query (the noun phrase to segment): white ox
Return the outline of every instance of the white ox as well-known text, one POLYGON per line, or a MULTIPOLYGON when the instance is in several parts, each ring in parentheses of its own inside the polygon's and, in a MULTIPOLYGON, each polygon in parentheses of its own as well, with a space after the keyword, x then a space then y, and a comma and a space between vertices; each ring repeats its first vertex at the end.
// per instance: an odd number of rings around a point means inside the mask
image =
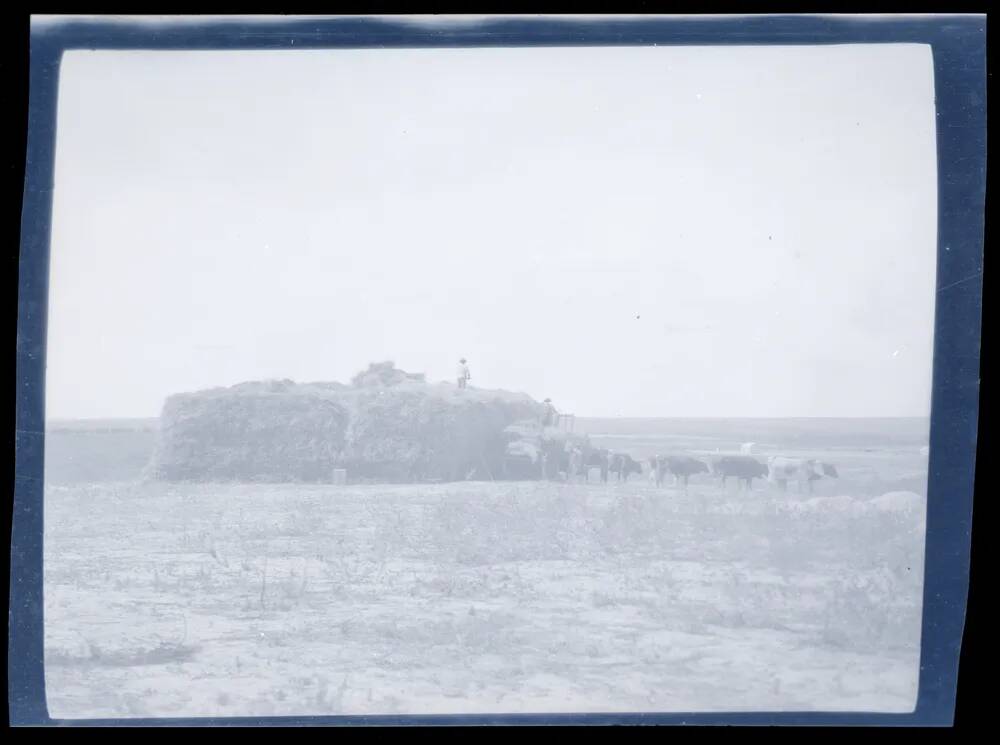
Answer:
POLYGON ((800 493, 807 490, 811 493, 813 488, 812 482, 826 476, 837 477, 836 469, 831 465, 812 459, 801 459, 773 456, 768 459, 768 480, 785 491, 790 480, 798 483, 800 493))

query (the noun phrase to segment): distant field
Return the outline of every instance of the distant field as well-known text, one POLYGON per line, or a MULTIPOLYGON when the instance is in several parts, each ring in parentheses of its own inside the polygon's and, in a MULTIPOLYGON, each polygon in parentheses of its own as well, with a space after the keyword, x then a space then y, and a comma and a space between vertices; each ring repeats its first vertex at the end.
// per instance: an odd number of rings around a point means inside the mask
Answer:
POLYGON ((76 432, 80 431, 93 432, 141 432, 156 431, 159 426, 158 418, 115 418, 110 419, 86 419, 52 420, 47 423, 47 431, 64 432, 71 431, 76 432))
POLYGON ((156 444, 156 430, 148 428, 89 428, 78 427, 51 428, 46 431, 45 446, 45 478, 47 483, 60 484, 133 481, 139 478, 150 460, 156 444))
POLYGON ((741 443, 754 442, 768 449, 832 447, 861 448, 893 448, 918 449, 928 443, 930 422, 928 418, 857 419, 847 418, 789 418, 781 419, 739 418, 730 419, 714 418, 685 419, 681 418, 616 419, 577 418, 576 430, 588 434, 603 434, 655 439, 664 437, 695 442, 712 443, 724 450, 738 448, 741 443))
MULTIPOLYGON (((638 459, 657 454, 688 453, 705 458, 717 451, 734 452, 743 442, 755 442, 763 458, 772 453, 817 457, 836 463, 842 474, 840 485, 820 483, 818 494, 848 487, 870 494, 893 489, 906 489, 926 494, 927 460, 918 450, 927 442, 928 419, 597 419, 581 418, 576 421, 576 430, 590 434, 595 445, 633 454, 638 459)), ((46 478, 49 483, 64 484, 138 480, 152 456, 157 436, 158 419, 110 419, 49 422, 46 437, 46 478)))

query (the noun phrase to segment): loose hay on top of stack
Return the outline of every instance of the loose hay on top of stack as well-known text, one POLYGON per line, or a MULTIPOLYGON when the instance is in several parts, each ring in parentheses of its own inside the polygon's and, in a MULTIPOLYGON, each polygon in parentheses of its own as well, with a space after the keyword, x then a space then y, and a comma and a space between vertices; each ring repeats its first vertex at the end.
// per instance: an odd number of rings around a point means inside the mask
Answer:
POLYGON ((296 384, 291 381, 240 384, 232 387, 170 396, 162 413, 159 440, 149 474, 163 480, 239 481, 330 481, 334 468, 347 468, 351 477, 396 481, 450 480, 463 478, 476 468, 487 477, 500 470, 506 443, 503 428, 515 421, 540 416, 543 406, 526 395, 469 388, 458 392, 452 385, 427 383, 422 375, 407 374, 390 363, 377 363, 355 377, 350 385, 331 383, 296 384))

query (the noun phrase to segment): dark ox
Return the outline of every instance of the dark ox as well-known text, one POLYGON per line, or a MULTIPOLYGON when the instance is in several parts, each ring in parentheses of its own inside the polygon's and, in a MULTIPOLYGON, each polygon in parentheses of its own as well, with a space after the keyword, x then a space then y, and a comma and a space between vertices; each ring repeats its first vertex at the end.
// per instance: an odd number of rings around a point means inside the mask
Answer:
POLYGON ((683 483, 684 488, 687 488, 690 476, 700 473, 709 473, 709 468, 704 462, 689 456, 657 456, 649 459, 656 486, 660 487, 666 474, 674 476, 674 484, 683 483))
POLYGON ((752 489, 753 479, 767 477, 769 472, 768 467, 750 456, 723 456, 713 459, 711 471, 717 477, 721 479, 721 484, 724 489, 727 479, 733 477, 737 479, 741 487, 745 486, 748 490, 752 489))
POLYGON ((627 454, 620 453, 610 454, 608 471, 612 473, 615 473, 618 481, 627 481, 630 474, 642 474, 642 467, 640 463, 627 454))
POLYGON ((611 455, 610 450, 590 448, 585 451, 583 455, 583 466, 585 479, 589 481, 589 471, 593 468, 600 468, 600 481, 607 484, 610 467, 611 455))

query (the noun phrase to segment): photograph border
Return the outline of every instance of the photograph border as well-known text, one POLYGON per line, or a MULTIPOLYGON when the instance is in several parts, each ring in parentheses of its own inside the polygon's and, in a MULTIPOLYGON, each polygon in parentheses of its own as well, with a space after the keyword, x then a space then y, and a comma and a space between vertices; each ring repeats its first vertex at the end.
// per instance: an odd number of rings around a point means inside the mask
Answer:
POLYGON ((308 17, 200 17, 32 18, 30 46, 30 84, 17 308, 15 474, 10 575, 8 692, 10 725, 137 726, 297 726, 308 725, 635 724, 949 726, 954 720, 958 671, 967 603, 979 403, 986 170, 986 15, 895 16, 761 15, 755 16, 543 17, 448 18, 308 17), (78 49, 121 50, 282 50, 384 48, 813 45, 922 43, 932 47, 936 97, 938 206, 937 271, 925 567, 919 689, 916 708, 910 715, 857 712, 786 712, 328 716, 56 720, 49 717, 45 697, 43 603, 43 524, 46 342, 49 264, 59 71, 63 51, 78 49))

